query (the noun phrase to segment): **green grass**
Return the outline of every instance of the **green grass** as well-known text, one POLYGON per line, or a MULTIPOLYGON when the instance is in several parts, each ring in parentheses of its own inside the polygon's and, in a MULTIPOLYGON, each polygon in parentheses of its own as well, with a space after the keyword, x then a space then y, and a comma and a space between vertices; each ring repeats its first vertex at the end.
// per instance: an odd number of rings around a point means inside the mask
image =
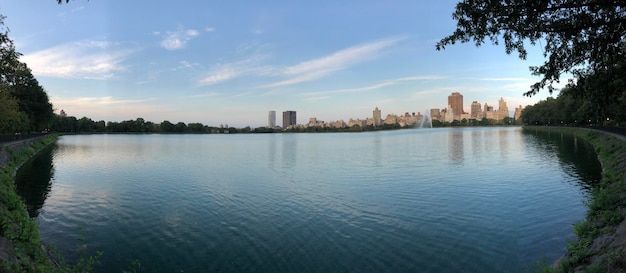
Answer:
POLYGON ((4 261, 1 266, 4 272, 54 272, 54 264, 47 254, 40 239, 37 225, 29 216, 24 202, 16 192, 15 186, 12 175, 20 165, 34 155, 36 151, 51 143, 56 139, 56 135, 52 135, 34 141, 27 146, 17 150, 8 150, 8 148, 2 148, 9 154, 9 158, 5 165, 0 167, 0 235, 11 242, 10 256, 9 261, 4 261))

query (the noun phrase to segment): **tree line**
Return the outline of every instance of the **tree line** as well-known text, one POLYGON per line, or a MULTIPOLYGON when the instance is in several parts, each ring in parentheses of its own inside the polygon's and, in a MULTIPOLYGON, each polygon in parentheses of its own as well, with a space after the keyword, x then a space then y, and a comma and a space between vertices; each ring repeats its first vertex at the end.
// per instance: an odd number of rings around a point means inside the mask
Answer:
POLYGON ((87 117, 78 118, 71 116, 54 115, 49 129, 54 132, 69 133, 196 133, 200 134, 219 133, 249 133, 253 131, 250 127, 238 128, 230 127, 223 125, 217 127, 205 125, 201 123, 189 123, 179 122, 173 123, 167 120, 160 123, 156 123, 151 121, 147 121, 142 118, 137 118, 133 120, 127 120, 119 122, 113 121, 106 122, 103 120, 95 121, 87 117))
POLYGON ((622 92, 620 97, 612 101, 605 107, 601 109, 597 108, 597 103, 592 100, 576 96, 576 92, 572 91, 572 87, 565 87, 556 98, 549 97, 545 100, 540 101, 534 105, 528 106, 522 111, 521 119, 525 125, 548 125, 571 126, 622 126, 626 125, 626 92, 622 92))
POLYGON ((19 61, 20 53, 16 51, 13 42, 8 35, 9 30, 4 24, 5 17, 0 14, 0 134, 19 132, 35 132, 47 129, 49 123, 53 117, 53 110, 47 94, 45 90, 34 77, 31 71, 25 63, 19 61))

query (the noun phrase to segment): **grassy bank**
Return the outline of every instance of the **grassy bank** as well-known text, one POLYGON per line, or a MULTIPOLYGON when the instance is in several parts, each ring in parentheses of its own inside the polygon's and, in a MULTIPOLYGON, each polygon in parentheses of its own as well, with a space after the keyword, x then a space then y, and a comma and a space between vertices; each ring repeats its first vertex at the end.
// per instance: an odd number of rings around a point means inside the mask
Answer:
POLYGON ((1 272, 60 272, 61 268, 56 265, 43 245, 39 235, 37 223, 29 217, 26 206, 21 197, 17 194, 13 177, 17 169, 25 162, 43 148, 56 140, 57 135, 50 135, 10 146, 0 147, 0 156, 2 160, 0 164, 0 250, 1 272))
POLYGON ((574 232, 577 236, 576 240, 569 242, 566 254, 551 266, 544 263, 537 271, 544 272, 626 272, 626 223, 625 219, 626 213, 626 141, 602 132, 595 131, 579 128, 542 127, 525 127, 524 130, 531 132, 546 132, 571 134, 582 139, 589 141, 593 146, 603 167, 601 183, 593 187, 589 201, 586 203, 588 210, 586 217, 574 225, 574 232))

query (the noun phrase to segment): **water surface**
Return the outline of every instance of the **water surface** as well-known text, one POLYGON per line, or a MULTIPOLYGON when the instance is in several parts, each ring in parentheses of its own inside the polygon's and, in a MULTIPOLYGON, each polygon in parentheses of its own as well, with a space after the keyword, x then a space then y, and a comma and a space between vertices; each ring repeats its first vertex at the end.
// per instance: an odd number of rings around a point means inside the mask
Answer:
POLYGON ((120 272, 137 258, 145 272, 522 272, 542 257, 552 261, 564 253, 568 239, 573 239, 572 224, 582 219, 586 210, 583 204, 588 187, 599 179, 599 164, 587 142, 565 135, 524 133, 518 127, 403 130, 359 133, 303 134, 195 135, 77 135, 61 137, 53 147, 19 172, 18 187, 39 223, 43 239, 56 245, 71 258, 79 254, 79 237, 83 234, 88 252, 104 251, 98 272, 120 272))

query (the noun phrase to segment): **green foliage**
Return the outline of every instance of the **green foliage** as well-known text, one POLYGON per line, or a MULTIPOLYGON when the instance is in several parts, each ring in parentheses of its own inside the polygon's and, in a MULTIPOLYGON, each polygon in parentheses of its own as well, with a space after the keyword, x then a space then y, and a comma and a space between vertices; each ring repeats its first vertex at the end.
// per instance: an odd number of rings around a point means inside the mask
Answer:
POLYGON ((140 272, 141 264, 139 260, 135 259, 128 265, 127 269, 122 272, 124 273, 136 273, 140 272))
POLYGON ((541 42, 546 60, 543 65, 531 68, 532 74, 542 76, 541 80, 531 86, 531 90, 524 94, 530 96, 536 94, 541 89, 547 86, 551 94, 554 89, 552 84, 559 81, 560 76, 564 73, 572 72, 577 75, 583 66, 593 70, 613 65, 623 55, 624 43, 623 37, 626 33, 626 12, 622 2, 593 0, 582 1, 572 0, 563 0, 529 1, 521 0, 499 1, 487 1, 463 0, 457 4, 453 16, 458 25, 454 32, 437 43, 436 48, 440 50, 457 42, 466 43, 472 41, 477 47, 488 41, 497 44, 503 43, 507 54, 517 52, 521 59, 526 59, 527 55, 526 47, 528 41, 532 45, 541 42))
POLYGON ((21 130, 25 129, 35 131, 40 131, 48 128, 49 123, 53 116, 53 110, 46 92, 39 84, 32 74, 26 64, 19 61, 20 53, 16 52, 12 41, 8 36, 8 30, 4 26, 4 16, 0 16, 0 94, 2 94, 0 102, 7 103, 6 109, 0 109, 0 113, 5 112, 11 115, 13 121, 15 119, 15 124, 4 125, 0 123, 2 127, 0 133, 10 132, 7 130, 21 130), (17 103, 18 111, 15 110, 15 102, 17 103))
POLYGON ((567 248, 568 258, 565 262, 572 264, 579 264, 584 262, 589 256, 589 248, 591 244, 591 241, 587 239, 580 240, 576 240, 569 243, 567 248))
POLYGON ((547 262, 546 258, 544 257, 543 257, 535 263, 530 269, 529 272, 542 273, 549 273, 553 272, 552 269, 547 262))
POLYGON ((349 127, 348 132, 362 132, 363 130, 363 128, 361 126, 355 125, 351 127, 349 127))
POLYGON ((21 198, 17 195, 13 181, 10 175, 18 165, 34 154, 38 150, 54 140, 56 136, 51 136, 39 140, 30 145, 33 147, 24 148, 18 151, 11 151, 11 156, 5 166, 0 166, 0 201, 3 206, 0 206, 0 219, 2 230, 2 236, 10 240, 13 247, 12 252, 15 262, 4 263, 1 268, 5 272, 53 272, 54 265, 42 248, 42 243, 39 237, 37 224, 29 218, 26 208, 21 198))
POLYGON ((0 91, 0 134, 7 134, 21 131, 26 129, 28 125, 28 117, 24 113, 19 110, 18 102, 12 97, 8 95, 8 93, 0 91))
MULTIPOLYGON (((576 86, 569 86, 563 89, 557 98, 550 97, 531 106, 527 106, 522 112, 521 118, 526 125, 548 125, 571 126, 607 125, 607 120, 611 121, 614 125, 626 123, 626 116, 622 114, 626 108, 626 100, 614 99, 607 101, 599 99, 605 98, 609 95, 601 95, 596 93, 588 92, 583 95, 577 89, 583 88, 580 83, 576 86), (596 96, 593 99, 589 96, 596 96)), ((626 91, 624 91, 621 96, 626 98, 626 91)))

